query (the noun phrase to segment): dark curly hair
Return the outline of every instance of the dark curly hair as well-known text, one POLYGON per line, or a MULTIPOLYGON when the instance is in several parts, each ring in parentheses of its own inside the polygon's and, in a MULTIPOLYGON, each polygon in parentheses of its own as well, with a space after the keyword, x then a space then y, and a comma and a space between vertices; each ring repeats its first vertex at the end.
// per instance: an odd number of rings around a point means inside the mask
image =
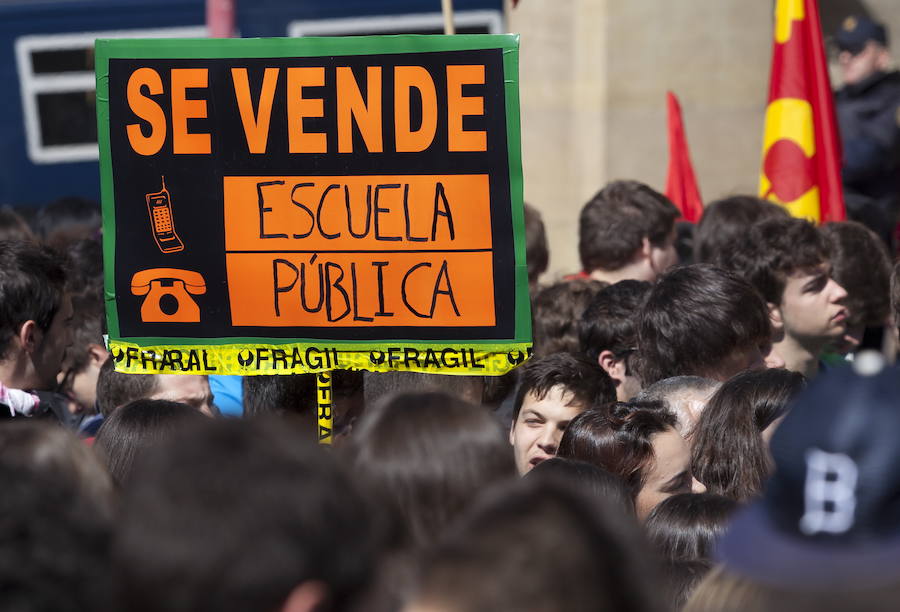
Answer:
POLYGON ((540 357, 560 352, 578 353, 580 349, 579 342, 579 324, 586 309, 596 294, 607 286, 604 282, 588 279, 576 279, 560 282, 540 290, 534 298, 532 306, 533 318, 533 333, 534 355, 540 357))
POLYGON ((780 305, 787 279, 792 273, 810 271, 829 261, 827 244, 824 236, 808 221, 796 218, 771 218, 756 224, 738 240, 734 241, 731 249, 722 262, 723 267, 731 270, 751 283, 762 295, 766 302, 780 305))
POLYGON ((790 217, 785 209, 766 200, 747 195, 735 195, 712 202, 706 206, 694 233, 694 262, 721 265, 723 260, 728 254, 736 240, 741 240, 752 225, 765 219, 790 217))

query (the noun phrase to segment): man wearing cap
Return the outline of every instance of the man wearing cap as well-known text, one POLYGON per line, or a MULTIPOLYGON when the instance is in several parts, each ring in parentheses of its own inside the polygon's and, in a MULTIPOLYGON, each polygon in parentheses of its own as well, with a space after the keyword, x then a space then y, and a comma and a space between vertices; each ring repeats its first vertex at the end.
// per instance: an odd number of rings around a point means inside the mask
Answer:
POLYGON ((885 27, 863 16, 850 16, 845 19, 834 39, 840 51, 839 64, 844 86, 835 95, 835 107, 843 145, 843 167, 842 172, 847 209, 850 217, 864 223, 890 243, 900 204, 900 72, 890 69, 891 61, 885 27))

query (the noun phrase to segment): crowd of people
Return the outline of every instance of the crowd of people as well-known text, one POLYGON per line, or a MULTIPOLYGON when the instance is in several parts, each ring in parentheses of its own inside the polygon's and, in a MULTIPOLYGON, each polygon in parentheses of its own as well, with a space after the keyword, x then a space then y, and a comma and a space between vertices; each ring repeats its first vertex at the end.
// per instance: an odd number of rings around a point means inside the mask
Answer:
POLYGON ((636 181, 613 181, 582 208, 577 232, 582 271, 547 286, 538 282, 550 259, 539 213, 526 207, 527 252, 533 305, 534 357, 503 377, 337 371, 334 378, 335 446, 323 448, 316 441, 316 382, 313 375, 229 377, 116 373, 105 347, 99 210, 91 202, 69 199, 49 205, 28 222, 10 209, 0 210, 0 474, 0 597, 6 610, 369 611, 441 612, 503 611, 895 610, 900 604, 900 479, 900 377, 889 363, 896 354, 900 282, 883 239, 853 221, 814 226, 755 196, 735 196, 709 203, 697 227, 677 228, 679 212, 665 196, 636 181))
POLYGON ((334 446, 318 445, 315 376, 140 375, 117 372, 106 348, 100 209, 94 202, 69 197, 37 210, 0 208, 0 608, 17 612, 276 612, 759 612, 900 609, 900 372, 892 366, 900 348, 900 262, 896 266, 898 74, 889 70, 885 28, 861 17, 844 23, 836 39, 846 86, 836 96, 845 149, 848 221, 816 226, 763 199, 741 194, 708 203, 697 225, 682 222, 676 205, 649 186, 632 180, 612 180, 582 207, 576 234, 581 270, 550 284, 540 283, 551 259, 540 213, 526 204, 524 225, 535 356, 503 377, 340 371, 333 372, 334 446))

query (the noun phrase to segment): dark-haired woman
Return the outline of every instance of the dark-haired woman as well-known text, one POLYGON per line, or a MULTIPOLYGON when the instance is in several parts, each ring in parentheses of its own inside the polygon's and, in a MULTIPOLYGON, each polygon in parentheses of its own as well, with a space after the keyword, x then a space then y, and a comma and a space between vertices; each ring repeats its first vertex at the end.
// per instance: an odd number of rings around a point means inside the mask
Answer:
POLYGON ((711 492, 742 502, 759 495, 771 469, 767 442, 787 412, 789 403, 805 386, 805 378, 799 373, 781 369, 742 372, 723 383, 711 398, 700 418, 692 436, 692 469, 711 492))
POLYGON ((706 487, 693 478, 689 447, 676 429, 677 418, 659 402, 617 402, 604 407, 583 412, 572 420, 563 435, 557 453, 559 457, 586 461, 617 475, 624 480, 634 501, 638 518, 642 521, 659 502, 677 493, 704 492, 706 487))

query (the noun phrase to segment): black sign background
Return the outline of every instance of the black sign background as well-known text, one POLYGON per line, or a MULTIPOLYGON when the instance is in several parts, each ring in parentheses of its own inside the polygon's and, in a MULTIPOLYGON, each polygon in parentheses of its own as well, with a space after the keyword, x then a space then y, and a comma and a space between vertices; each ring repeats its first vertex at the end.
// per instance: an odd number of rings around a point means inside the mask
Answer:
MULTIPOLYGON (((425 340, 514 339, 515 284, 502 50, 490 49, 409 54, 306 58, 144 60, 109 59, 109 98, 110 140, 116 213, 116 295, 120 337, 182 337, 186 338, 253 337, 367 340, 394 339, 425 340), (493 252, 495 327, 433 327, 284 327, 232 326, 226 281, 223 203, 223 176, 310 176, 434 174, 485 174, 489 174, 493 252), (206 99, 208 118, 188 120, 188 132, 211 134, 212 155, 173 155, 171 121, 163 148, 152 157, 135 154, 127 139, 125 125, 139 123, 147 135, 151 127, 128 108, 126 90, 129 75, 141 66, 155 69, 162 78, 165 94, 152 96, 170 119, 170 69, 175 68, 208 68, 208 89, 188 91, 188 98, 206 99), (334 70, 335 66, 350 66, 363 92, 367 66, 382 66, 384 153, 367 153, 361 136, 354 126, 354 153, 337 154, 334 70), (438 127, 432 147, 421 153, 390 153, 393 136, 393 65, 422 65, 432 74, 438 96, 438 127), (199 271, 206 280, 206 294, 193 296, 202 311, 202 324, 140 322, 139 313, 143 297, 131 295, 130 284, 133 273, 157 266, 199 271), (305 131, 327 133, 328 154, 288 154, 284 69, 293 66, 325 66, 326 86, 304 88, 305 97, 324 97, 325 117, 305 120, 305 131), (487 152, 447 152, 447 132, 439 127, 447 120, 446 65, 485 65, 485 85, 465 85, 463 96, 484 96, 485 115, 464 117, 464 129, 487 131, 487 152), (267 153, 253 155, 247 149, 230 73, 232 67, 247 68, 255 106, 265 67, 281 67, 272 111, 267 153), (162 254, 152 236, 144 194, 160 190, 163 175, 173 206, 175 227, 186 248, 178 253, 162 254)), ((412 125, 416 126, 422 115, 413 98, 412 125)))

